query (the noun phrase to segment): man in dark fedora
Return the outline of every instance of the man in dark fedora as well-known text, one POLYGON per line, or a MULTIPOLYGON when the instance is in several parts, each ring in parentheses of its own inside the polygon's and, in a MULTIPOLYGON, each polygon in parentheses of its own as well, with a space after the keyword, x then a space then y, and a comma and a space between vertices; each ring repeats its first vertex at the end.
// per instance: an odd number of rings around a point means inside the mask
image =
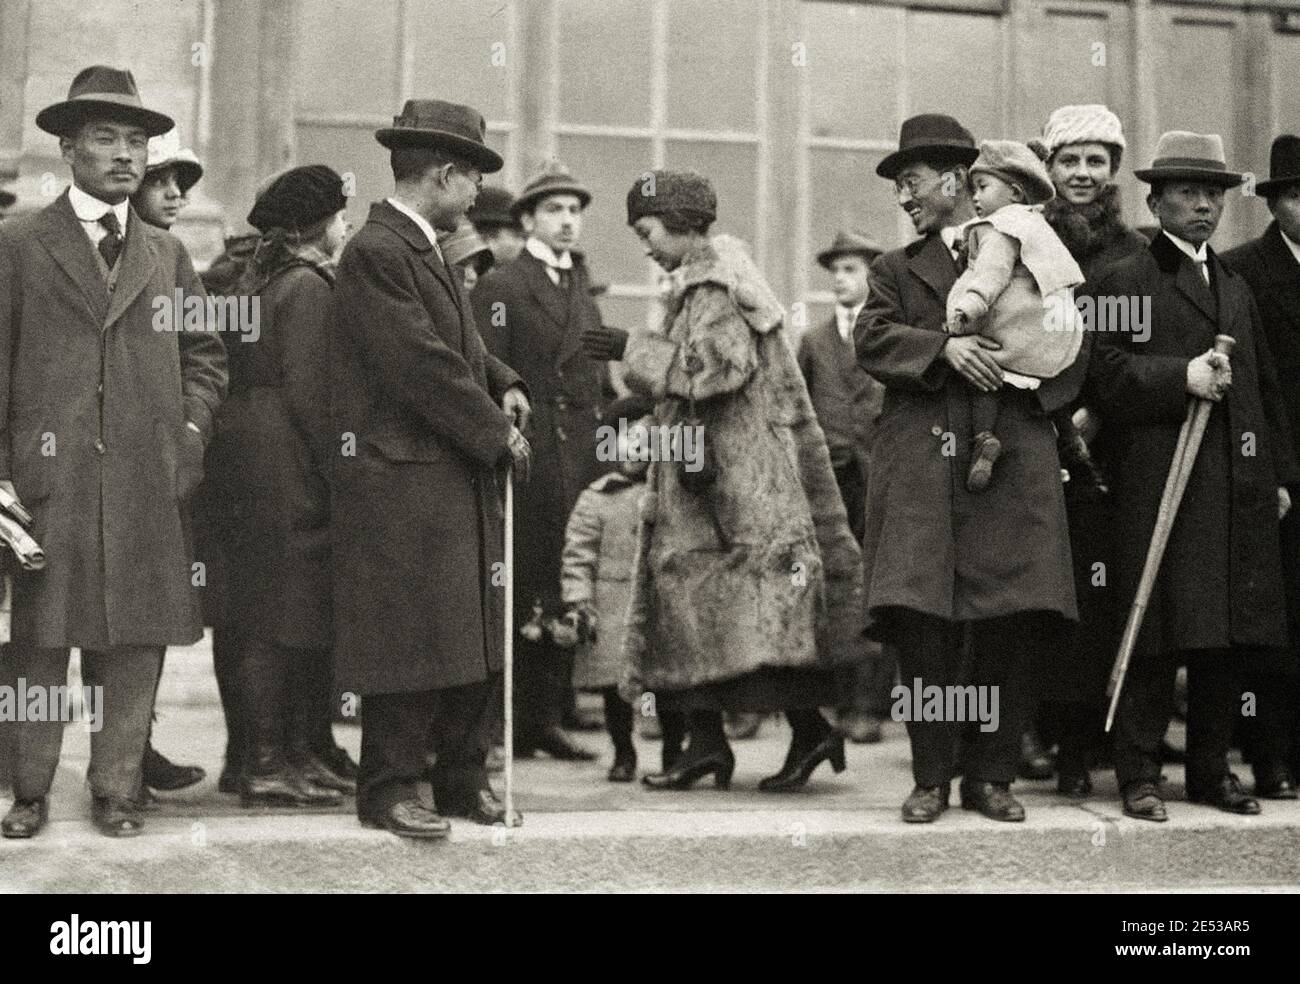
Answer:
POLYGON ((1079 390, 1081 364, 1033 390, 1015 390, 1002 397, 1002 418, 1017 451, 1010 468, 977 495, 965 489, 970 443, 970 394, 1003 386, 995 343, 978 335, 949 335, 944 330, 946 298, 958 276, 955 227, 975 216, 966 171, 978 154, 972 135, 949 115, 925 114, 903 122, 899 149, 881 160, 876 174, 894 182, 898 200, 921 238, 876 260, 871 269, 871 293, 857 320, 855 339, 859 364, 885 387, 883 409, 873 445, 864 544, 870 634, 896 650, 904 692, 894 707, 908 723, 915 787, 902 806, 905 822, 933 822, 948 806, 951 777, 961 774, 961 805, 999 821, 1023 821, 1024 809, 1008 790, 1020 763, 1020 742, 1033 702, 1030 669, 1033 657, 1077 611, 1055 432, 1047 413, 1067 403, 1079 390), (910 709, 921 704, 916 688, 974 687, 990 709, 996 700, 998 721, 916 720, 910 709))
POLYGON ((368 219, 342 253, 334 291, 331 334, 332 419, 341 444, 331 481, 332 553, 338 687, 362 695, 363 717, 357 808, 362 823, 413 838, 445 838, 450 826, 439 814, 465 816, 487 825, 507 819, 489 785, 485 768, 503 643, 502 517, 500 481, 511 464, 525 480, 530 450, 521 432, 527 425, 529 402, 520 377, 487 351, 473 319, 468 296, 437 245, 437 231, 454 232, 476 198, 483 174, 500 170, 503 159, 484 143, 484 118, 471 107, 437 100, 409 100, 392 125, 375 133, 389 151, 396 192, 371 208, 368 219), (436 813, 417 796, 431 739, 436 761, 431 777, 436 813))
POLYGON ((590 276, 578 245, 591 192, 561 164, 549 161, 527 184, 511 208, 526 233, 524 248, 513 261, 493 269, 480 280, 473 294, 474 314, 490 350, 524 377, 535 407, 528 435, 534 451, 533 479, 517 496, 518 536, 515 555, 515 624, 522 629, 516 644, 517 660, 515 751, 523 757, 542 751, 556 759, 583 761, 596 757, 572 741, 561 727, 562 709, 569 699, 573 651, 555 640, 552 630, 563 613, 560 596, 560 562, 568 517, 580 493, 610 467, 596 458, 596 438, 607 376, 605 365, 585 357, 581 344, 582 331, 600 327, 601 316, 589 292, 590 276))
MULTIPOLYGON (((860 544, 863 538, 869 453, 885 389, 858 366, 853 339, 853 327, 868 295, 868 266, 884 250, 862 232, 841 229, 828 247, 817 254, 817 263, 831 275, 836 304, 832 316, 806 331, 800 339, 797 356, 818 421, 825 435, 835 476, 854 536, 860 544)), ((882 719, 888 714, 894 667, 878 642, 862 639, 870 658, 843 672, 838 726, 854 742, 880 742, 882 719)))
MULTIPOLYGON (((202 329, 161 332, 152 327, 157 300, 204 293, 180 241, 142 221, 129 204, 145 172, 148 139, 172 128, 172 119, 142 106, 131 72, 96 65, 76 75, 66 100, 41 110, 35 122, 57 138, 74 183, 54 204, 0 227, 0 486, 21 499, 34 516, 32 532, 47 554, 45 570, 14 575, 12 643, 4 651, 9 675, 48 689, 66 684, 70 648, 79 647, 84 684, 102 688, 101 731, 92 731, 89 776, 95 824, 107 836, 131 836, 140 831, 141 765, 164 647, 196 642, 202 632, 183 511, 201 477, 204 449, 226 384, 225 351, 218 336, 202 329)), ((5 837, 31 837, 47 822, 47 798, 59 760, 63 721, 27 722, 19 727, 13 805, 2 826, 5 837)))
POLYGON ((1285 594, 1279 547, 1279 521, 1291 505, 1285 486, 1300 476, 1259 313, 1246 281, 1223 264, 1207 245, 1222 216, 1226 191, 1239 184, 1242 176, 1227 169, 1221 137, 1173 130, 1160 136, 1152 165, 1134 173, 1151 187, 1147 202, 1160 227, 1148 249, 1107 267, 1079 292, 1081 311, 1113 309, 1113 298, 1139 305, 1149 298, 1149 315, 1132 312, 1118 325, 1099 313, 1092 320, 1094 348, 1087 378, 1102 419, 1115 499, 1116 593, 1126 609, 1135 594, 1190 396, 1214 404, 1174 523, 1117 708, 1114 730, 1114 759, 1126 815, 1160 822, 1168 818, 1160 791, 1160 743, 1171 717, 1175 676, 1180 663, 1188 670, 1187 799, 1238 814, 1258 814, 1260 804, 1242 790, 1226 762, 1236 719, 1251 710, 1244 684, 1261 659, 1286 645, 1285 594), (1237 341, 1229 359, 1213 350, 1216 335, 1230 335, 1237 341))
POLYGON ((514 207, 516 199, 508 189, 498 186, 485 186, 480 191, 479 197, 469 211, 468 216, 476 232, 488 246, 494 256, 494 265, 500 266, 515 259, 524 246, 525 234, 514 207))

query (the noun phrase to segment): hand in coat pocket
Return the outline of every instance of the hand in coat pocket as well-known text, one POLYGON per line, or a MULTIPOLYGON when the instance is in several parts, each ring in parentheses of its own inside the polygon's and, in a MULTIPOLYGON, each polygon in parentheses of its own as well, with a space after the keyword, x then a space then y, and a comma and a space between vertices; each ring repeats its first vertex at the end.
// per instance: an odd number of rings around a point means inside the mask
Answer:
POLYGON ((203 438, 196 428, 187 422, 183 430, 179 449, 177 471, 177 494, 179 499, 188 500, 197 488, 203 477, 203 465, 205 448, 203 438))

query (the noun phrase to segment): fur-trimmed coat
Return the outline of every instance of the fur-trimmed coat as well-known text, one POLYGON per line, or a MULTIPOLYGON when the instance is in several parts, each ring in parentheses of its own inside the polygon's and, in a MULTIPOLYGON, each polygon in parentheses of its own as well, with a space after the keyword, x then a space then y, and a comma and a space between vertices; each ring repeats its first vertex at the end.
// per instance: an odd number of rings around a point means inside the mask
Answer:
POLYGON ((784 332, 782 310, 740 241, 721 235, 686 257, 676 273, 662 331, 632 336, 624 356, 628 386, 656 398, 655 424, 669 427, 684 422, 692 395, 704 428, 704 452, 716 471, 716 480, 701 493, 683 487, 681 463, 652 462, 644 504, 624 654, 634 680, 647 689, 677 690, 738 677, 765 667, 828 668, 857 661, 861 647, 856 642, 864 624, 860 549, 851 532, 833 474, 827 446, 784 332))

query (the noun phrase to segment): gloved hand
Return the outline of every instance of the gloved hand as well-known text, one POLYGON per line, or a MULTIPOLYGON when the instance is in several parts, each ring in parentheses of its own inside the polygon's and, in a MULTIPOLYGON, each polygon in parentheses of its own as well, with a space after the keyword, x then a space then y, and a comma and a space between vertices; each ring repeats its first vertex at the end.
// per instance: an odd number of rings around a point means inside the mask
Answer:
POLYGON ((593 359, 603 361, 620 361, 625 351, 629 335, 627 331, 602 325, 597 328, 589 328, 581 334, 581 344, 586 355, 593 359))

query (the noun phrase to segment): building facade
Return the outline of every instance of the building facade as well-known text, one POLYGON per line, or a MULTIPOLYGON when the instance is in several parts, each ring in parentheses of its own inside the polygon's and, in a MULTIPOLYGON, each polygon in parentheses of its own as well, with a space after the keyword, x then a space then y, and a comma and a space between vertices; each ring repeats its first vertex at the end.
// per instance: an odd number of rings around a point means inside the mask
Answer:
MULTIPOLYGON (((636 328, 656 317, 655 272, 624 223, 623 198, 634 177, 649 167, 691 165, 715 178, 721 203, 717 229, 745 237, 798 324, 819 317, 830 297, 812 255, 841 226, 857 226, 888 246, 907 242, 911 229, 874 165, 893 148, 902 118, 928 109, 951 112, 979 137, 1031 138, 1054 107, 1070 102, 1105 102, 1123 119, 1130 143, 1121 178, 1129 221, 1150 221, 1132 168, 1148 161, 1160 131, 1179 128, 1222 133, 1231 166, 1263 175, 1273 134, 1300 126, 1300 0, 617 0, 0 0, 0 171, 17 169, 18 209, 39 206, 60 192, 67 179, 56 142, 33 124, 38 109, 62 97, 76 69, 97 62, 132 68, 147 103, 172 114, 208 169, 180 230, 201 264, 217 253, 224 232, 242 230, 254 190, 264 177, 293 163, 326 162, 350 178, 353 222, 390 189, 385 153, 371 136, 413 95, 471 102, 488 118, 490 141, 508 162, 496 180, 516 188, 544 158, 560 157, 595 191, 585 238, 595 276, 610 287, 601 301, 607 322, 636 328)), ((1234 196, 1215 244, 1222 249, 1259 232, 1268 217, 1263 200, 1234 196)))

